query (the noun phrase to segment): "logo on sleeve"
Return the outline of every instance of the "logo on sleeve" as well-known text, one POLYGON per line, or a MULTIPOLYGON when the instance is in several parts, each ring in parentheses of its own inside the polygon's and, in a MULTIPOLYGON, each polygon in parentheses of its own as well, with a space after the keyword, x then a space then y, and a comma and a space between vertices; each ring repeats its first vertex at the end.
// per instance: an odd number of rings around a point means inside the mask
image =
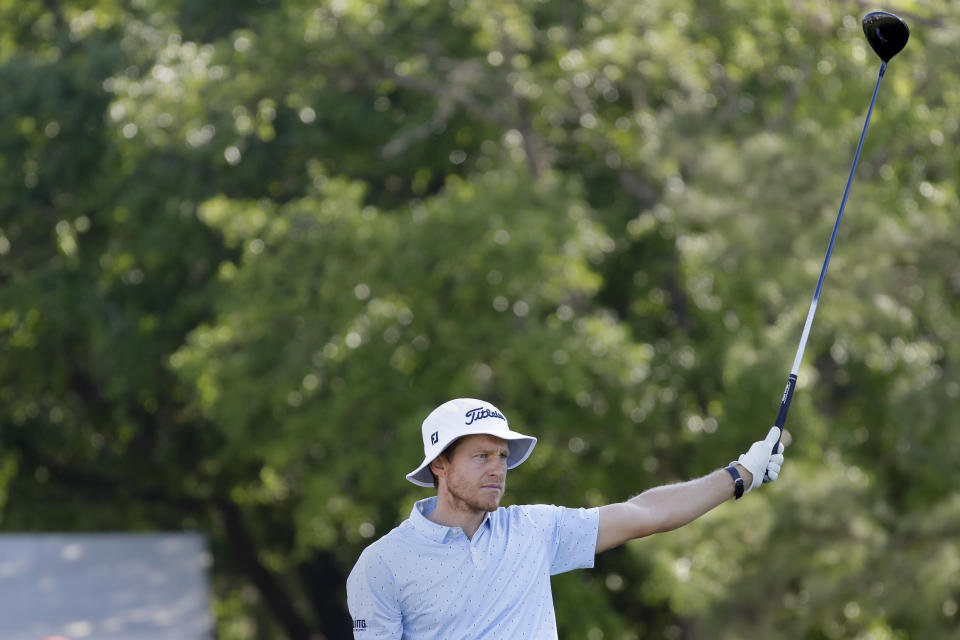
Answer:
POLYGON ((353 622, 353 631, 364 631, 367 629, 367 625, 365 619, 355 619, 353 622))

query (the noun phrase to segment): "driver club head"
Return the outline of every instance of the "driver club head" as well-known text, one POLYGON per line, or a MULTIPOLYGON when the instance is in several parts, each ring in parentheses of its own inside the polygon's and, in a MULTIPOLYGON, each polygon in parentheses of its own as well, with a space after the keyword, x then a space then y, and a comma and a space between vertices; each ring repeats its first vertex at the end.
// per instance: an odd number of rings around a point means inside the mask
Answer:
POLYGON ((892 13, 881 11, 877 11, 866 14, 862 20, 862 27, 868 41, 873 49, 883 62, 887 62, 904 48, 909 38, 910 33, 907 24, 900 18, 892 13))

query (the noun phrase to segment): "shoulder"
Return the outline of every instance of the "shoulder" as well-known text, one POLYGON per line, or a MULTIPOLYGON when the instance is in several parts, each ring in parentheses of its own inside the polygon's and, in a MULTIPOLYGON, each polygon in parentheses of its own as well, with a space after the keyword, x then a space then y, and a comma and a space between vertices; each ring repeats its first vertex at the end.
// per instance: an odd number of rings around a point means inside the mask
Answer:
POLYGON ((384 578, 388 577, 390 573, 388 565, 384 560, 384 555, 378 541, 368 546, 362 551, 348 577, 347 582, 348 586, 360 582, 367 582, 373 578, 384 578))
POLYGON ((547 504, 537 504, 533 505, 516 505, 499 509, 503 512, 502 518, 512 527, 531 527, 544 532, 550 532, 585 526, 595 526, 599 519, 599 512, 597 508, 573 508, 547 504))
POLYGON ((528 504, 526 505, 513 505, 506 507, 502 507, 496 512, 496 516, 504 525, 514 528, 532 527, 538 529, 552 529, 561 515, 564 508, 553 505, 541 504, 528 504))
POLYGON ((545 504, 527 504, 523 505, 513 505, 501 508, 506 518, 521 519, 526 519, 535 521, 548 520, 557 518, 564 508, 555 505, 545 504))
POLYGON ((383 536, 366 547, 361 553, 347 581, 356 580, 362 575, 368 578, 372 576, 387 577, 393 578, 390 566, 390 558, 396 557, 398 549, 408 545, 409 520, 402 523, 383 536))

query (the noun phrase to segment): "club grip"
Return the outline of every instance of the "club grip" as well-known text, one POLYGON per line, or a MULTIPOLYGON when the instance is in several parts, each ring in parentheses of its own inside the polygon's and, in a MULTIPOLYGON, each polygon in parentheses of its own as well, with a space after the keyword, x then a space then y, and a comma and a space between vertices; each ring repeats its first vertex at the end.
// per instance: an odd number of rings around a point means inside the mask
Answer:
MULTIPOLYGON (((776 419, 775 426, 780 430, 780 434, 773 448, 773 452, 776 452, 781 439, 787 415, 796 385, 798 375, 791 373, 788 378, 783 394, 778 414, 776 419)), ((769 477, 765 477, 765 481, 769 481, 769 477)))
POLYGON ((786 386, 784 390, 775 424, 782 432, 795 388, 797 380, 797 374, 790 373, 786 386))

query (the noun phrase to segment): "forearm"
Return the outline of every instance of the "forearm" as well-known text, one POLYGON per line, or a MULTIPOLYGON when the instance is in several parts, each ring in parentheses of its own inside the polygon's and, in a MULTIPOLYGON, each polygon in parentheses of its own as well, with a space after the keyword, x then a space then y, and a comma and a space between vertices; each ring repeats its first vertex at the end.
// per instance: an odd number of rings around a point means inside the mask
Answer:
MULTIPOLYGON (((648 533, 658 533, 672 530, 691 522, 734 496, 734 482, 730 474, 722 468, 695 480, 652 488, 632 498, 628 503, 641 508, 646 513, 657 514, 650 524, 653 530, 648 533)), ((749 472, 737 465, 742 475, 749 477, 749 472)))
MULTIPOLYGON (((602 552, 630 540, 672 530, 691 522, 734 496, 734 482, 730 474, 722 468, 695 480, 650 489, 625 502, 600 507, 600 524, 596 552, 602 552)), ((753 477, 740 465, 736 465, 741 474, 746 475, 745 482, 753 477)))
MULTIPOLYGON (((599 508, 599 523, 596 549, 598 553, 637 538, 675 529, 691 522, 735 495, 735 483, 731 473, 724 469, 719 469, 696 480, 652 488, 625 502, 607 505, 599 508)), ((774 425, 764 440, 755 442, 733 465, 743 480, 744 492, 759 487, 765 479, 776 480, 783 462, 782 443, 776 447, 782 431, 774 425)))

